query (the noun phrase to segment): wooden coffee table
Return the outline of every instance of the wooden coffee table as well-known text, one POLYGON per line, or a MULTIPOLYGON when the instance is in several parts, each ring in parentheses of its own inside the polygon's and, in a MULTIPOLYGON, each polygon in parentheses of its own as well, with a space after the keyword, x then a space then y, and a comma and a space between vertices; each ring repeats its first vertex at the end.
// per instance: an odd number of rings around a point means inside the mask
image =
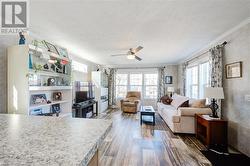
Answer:
POLYGON ((142 126, 142 122, 151 122, 154 126, 155 124, 155 111, 153 107, 151 106, 142 106, 140 113, 140 123, 142 126))

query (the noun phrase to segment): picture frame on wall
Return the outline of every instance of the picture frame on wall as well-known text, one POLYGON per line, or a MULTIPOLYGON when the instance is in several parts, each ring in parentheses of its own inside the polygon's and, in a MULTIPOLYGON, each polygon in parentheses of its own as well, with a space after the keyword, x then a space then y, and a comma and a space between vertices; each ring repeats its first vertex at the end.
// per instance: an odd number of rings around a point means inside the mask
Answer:
POLYGON ((165 84, 172 84, 173 83, 173 79, 172 76, 165 76, 165 84))
POLYGON ((49 52, 56 53, 54 54, 59 54, 57 49, 56 46, 55 46, 52 44, 44 40, 43 42, 44 42, 49 52))
POLYGON ((228 64, 225 65, 226 77, 228 79, 237 78, 241 78, 242 76, 242 62, 240 61, 238 62, 236 62, 228 64))

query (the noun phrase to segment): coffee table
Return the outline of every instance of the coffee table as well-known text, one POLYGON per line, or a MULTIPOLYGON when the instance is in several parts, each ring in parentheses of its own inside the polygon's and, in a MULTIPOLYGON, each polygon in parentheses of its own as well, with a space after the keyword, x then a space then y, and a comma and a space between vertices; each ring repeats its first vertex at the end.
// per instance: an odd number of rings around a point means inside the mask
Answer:
POLYGON ((151 122, 154 126, 155 124, 155 111, 153 107, 151 106, 142 106, 140 113, 140 123, 142 126, 142 122, 151 122))

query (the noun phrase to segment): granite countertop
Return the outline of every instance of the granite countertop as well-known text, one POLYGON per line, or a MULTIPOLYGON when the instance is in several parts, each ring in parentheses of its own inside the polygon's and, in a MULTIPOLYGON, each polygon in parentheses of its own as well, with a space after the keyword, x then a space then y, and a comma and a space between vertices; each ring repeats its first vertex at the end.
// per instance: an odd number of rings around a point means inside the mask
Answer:
POLYGON ((70 118, 50 117, 28 116, 22 115, 0 114, 0 165, 26 165, 24 166, 33 165, 48 165, 52 166, 63 165, 67 166, 76 165, 87 165, 113 124, 111 121, 96 119, 70 118))

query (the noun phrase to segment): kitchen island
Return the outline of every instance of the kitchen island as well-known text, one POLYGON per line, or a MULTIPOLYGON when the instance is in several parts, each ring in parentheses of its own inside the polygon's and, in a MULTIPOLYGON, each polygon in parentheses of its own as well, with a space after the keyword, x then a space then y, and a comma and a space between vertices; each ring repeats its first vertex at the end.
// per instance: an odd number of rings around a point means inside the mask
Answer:
POLYGON ((55 166, 60 165, 62 166, 81 165, 85 166, 91 163, 96 163, 96 161, 92 162, 93 158, 97 159, 97 154, 98 148, 109 131, 112 125, 111 121, 95 119, 71 118, 49 117, 31 116, 8 114, 0 114, 0 165, 8 165, 17 166, 23 165, 27 166, 32 165, 40 165, 38 166, 46 165, 55 166))

